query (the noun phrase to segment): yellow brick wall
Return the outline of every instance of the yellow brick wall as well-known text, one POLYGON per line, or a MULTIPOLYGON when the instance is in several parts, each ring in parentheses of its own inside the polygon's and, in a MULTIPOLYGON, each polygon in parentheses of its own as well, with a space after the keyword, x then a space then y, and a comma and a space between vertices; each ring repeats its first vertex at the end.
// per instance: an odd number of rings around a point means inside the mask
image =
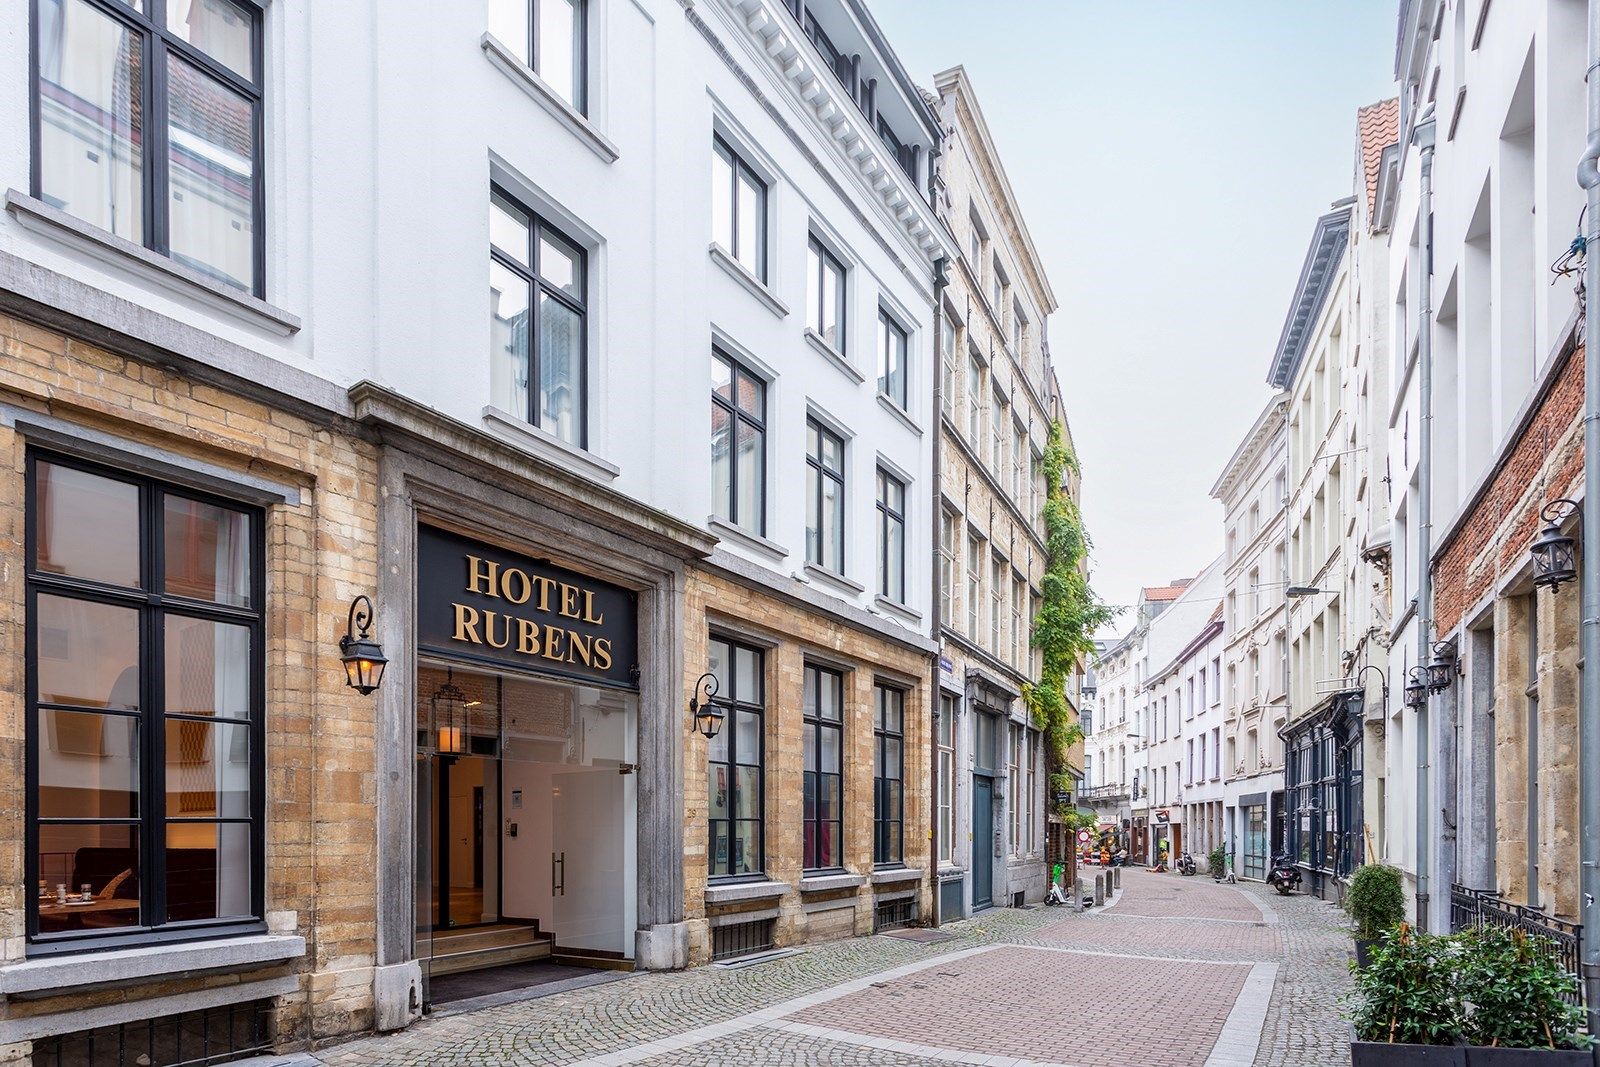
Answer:
MULTIPOLYGON (((766 647, 766 876, 790 885, 778 902, 777 944, 784 945, 839 936, 847 932, 837 911, 806 916, 804 904, 854 896, 854 934, 872 932, 874 889, 870 882, 854 891, 800 894, 802 870, 803 671, 808 654, 825 657, 826 666, 852 665, 845 679, 844 816, 843 860, 847 871, 869 876, 872 872, 874 683, 880 679, 905 685, 904 865, 925 872, 929 861, 931 725, 928 695, 932 657, 788 603, 708 570, 692 570, 686 582, 684 689, 680 704, 685 755, 684 834, 685 916, 689 923, 691 963, 704 963, 711 957, 711 937, 705 895, 708 861, 706 741, 694 729, 687 707, 694 685, 709 663, 707 643, 712 630, 766 647)), ((921 916, 931 915, 931 893, 926 878, 879 887, 884 893, 916 888, 921 916)), ((710 909, 714 912, 771 909, 771 900, 710 909)))
MULTIPOLYGON (((376 810, 374 700, 346 688, 336 646, 352 596, 374 591, 377 571, 376 451, 373 445, 273 408, 9 317, 0 316, 0 403, 48 414, 129 442, 300 488, 299 504, 272 506, 267 511, 266 724, 266 908, 277 932, 297 932, 307 939, 306 959, 245 974, 145 984, 121 990, 0 1005, 0 1015, 41 1014, 289 973, 302 973, 301 993, 283 998, 277 1021, 284 1041, 364 1030, 371 1026, 371 969, 374 963, 376 810)), ((24 876, 24 464, 26 441, 10 427, 0 427, 0 642, 0 959, 25 957, 24 876)))

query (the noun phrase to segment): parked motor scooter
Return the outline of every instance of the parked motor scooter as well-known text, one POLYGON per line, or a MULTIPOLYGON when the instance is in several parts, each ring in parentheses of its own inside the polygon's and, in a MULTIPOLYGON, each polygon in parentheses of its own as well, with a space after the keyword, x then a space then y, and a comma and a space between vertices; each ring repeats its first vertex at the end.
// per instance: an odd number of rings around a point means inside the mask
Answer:
POLYGON ((1185 851, 1179 858, 1177 862, 1178 871, 1185 876, 1193 876, 1197 870, 1197 866, 1193 857, 1185 851))
POLYGON ((1281 895, 1289 895, 1299 888, 1302 878, 1300 870, 1291 861, 1287 854, 1275 857, 1267 880, 1281 895))

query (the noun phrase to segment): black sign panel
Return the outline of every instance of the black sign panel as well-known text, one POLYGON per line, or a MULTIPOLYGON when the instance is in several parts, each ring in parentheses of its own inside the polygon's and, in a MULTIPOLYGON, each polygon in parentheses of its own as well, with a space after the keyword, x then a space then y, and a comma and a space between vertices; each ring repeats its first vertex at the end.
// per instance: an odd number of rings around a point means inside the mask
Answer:
POLYGON ((637 689, 637 610, 633 592, 572 571, 496 548, 450 532, 419 525, 417 541, 417 639, 420 650, 637 689))

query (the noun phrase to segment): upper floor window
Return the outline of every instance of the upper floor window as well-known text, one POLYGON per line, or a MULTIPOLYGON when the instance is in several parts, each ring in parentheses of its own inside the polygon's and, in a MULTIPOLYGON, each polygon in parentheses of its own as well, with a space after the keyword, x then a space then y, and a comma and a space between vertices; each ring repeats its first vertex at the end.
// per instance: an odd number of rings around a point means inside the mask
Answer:
POLYGON ((908 408, 908 387, 907 360, 908 338, 906 331, 885 311, 880 310, 878 322, 878 391, 903 409, 908 408))
POLYGON ((905 484, 880 467, 877 473, 877 492, 879 568, 878 593, 894 601, 902 603, 905 599, 905 524, 905 484))
POLYGON ((488 0, 488 29, 564 101, 581 113, 586 113, 585 26, 585 0, 488 0))
POLYGON ((23 882, 29 937, 80 948, 128 937, 158 940, 260 931, 264 905, 263 516, 259 512, 172 486, 68 461, 29 455, 27 626, 28 854, 23 882))
POLYGON ((971 268, 975 276, 981 278, 984 263, 983 250, 987 237, 974 204, 969 213, 968 255, 971 268))
POLYGON ((1020 303, 1013 302, 1012 311, 1012 333, 1013 349, 1020 360, 1022 358, 1024 333, 1026 322, 1020 303))
POLYGON ((746 367, 716 347, 712 354, 712 386, 711 427, 713 503, 716 516, 759 534, 765 534, 765 383, 746 367))
POLYGON ((1008 282, 999 263, 998 254, 993 261, 990 279, 990 288, 991 306, 997 319, 1003 318, 1005 311, 1004 294, 1008 282))
POLYGON ((985 406, 983 402, 986 395, 984 384, 984 369, 979 357, 975 350, 969 354, 967 381, 967 437, 975 452, 979 450, 982 444, 981 429, 982 414, 985 406))
POLYGON ((954 321, 947 315, 940 315, 941 406, 944 414, 948 417, 954 416, 958 385, 958 374, 956 364, 956 347, 957 329, 954 321))
POLYGON ((845 269, 838 259, 813 236, 808 245, 807 278, 807 326, 836 351, 842 354, 846 351, 845 330, 845 269))
POLYGON ((748 165, 719 135, 714 138, 712 176, 713 239, 737 261, 763 282, 767 281, 766 227, 767 217, 767 186, 748 165))
POLYGON ((220 282, 258 296, 264 295, 264 191, 261 142, 262 97, 260 13, 253 6, 230 0, 37 0, 35 30, 38 75, 34 87, 33 191, 37 197, 97 227, 169 257, 220 282))
POLYGON ((807 419, 807 512, 806 561, 839 574, 843 574, 844 516, 844 443, 842 438, 821 425, 816 419, 807 419))
POLYGON ((956 544, 958 516, 949 510, 942 510, 940 534, 940 583, 941 617, 946 625, 954 627, 955 621, 956 544))
POLYGON ((585 254, 577 245, 498 189, 492 191, 490 212, 490 270, 492 394, 495 404, 573 445, 586 448, 585 405, 585 254))

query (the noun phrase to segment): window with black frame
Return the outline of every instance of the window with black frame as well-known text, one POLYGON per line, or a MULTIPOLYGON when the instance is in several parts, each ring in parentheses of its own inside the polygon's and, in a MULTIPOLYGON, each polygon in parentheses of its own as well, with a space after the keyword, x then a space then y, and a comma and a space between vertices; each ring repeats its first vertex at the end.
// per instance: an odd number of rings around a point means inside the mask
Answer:
POLYGON ((721 136, 714 136, 712 171, 713 240, 763 283, 767 281, 767 186, 743 158, 721 136))
POLYGON ((905 691, 879 682, 875 687, 874 834, 874 864, 881 866, 903 864, 904 785, 903 780, 904 714, 905 691))
POLYGON ((496 406, 576 447, 586 448, 586 330, 585 253, 578 245, 499 188, 493 188, 490 200, 491 395, 496 406))
POLYGON ((28 932, 40 947, 74 949, 145 936, 165 940, 260 930, 263 904, 263 516, 258 510, 165 484, 64 458, 30 454, 28 462, 27 617, 28 932))
POLYGON ((580 113, 586 114, 586 64, 585 60, 586 0, 489 0, 487 29, 523 64, 533 71, 558 97, 580 113))
POLYGON ((846 331, 846 268, 814 235, 808 242, 806 326, 838 354, 845 354, 847 350, 846 331))
POLYGON ((759 535, 765 534, 765 413, 766 383, 737 360, 714 346, 711 364, 712 376, 711 431, 713 498, 716 516, 759 535))
POLYGON ((807 871, 842 869, 842 773, 844 678, 841 673, 808 664, 804 669, 803 717, 804 867, 807 871))
POLYGON ((221 283, 257 296, 264 295, 265 235, 262 133, 263 84, 260 9, 238 0, 34 0, 35 74, 32 97, 33 161, 33 195, 98 228, 173 259, 221 283))
POLYGON ((711 671, 717 682, 717 694, 713 701, 726 715, 723 727, 708 744, 709 877, 726 878, 758 875, 764 871, 764 654, 760 649, 712 636, 709 645, 711 671))
POLYGON ((878 325, 878 391, 903 410, 908 409, 908 375, 907 370, 908 334, 888 312, 880 310, 878 325))
POLYGON ((843 574, 844 516, 844 440, 813 418, 807 418, 807 506, 806 561, 838 574, 843 574))
POLYGON ((878 594, 898 603, 904 602, 906 561, 905 557, 906 491, 905 483, 880 467, 877 472, 878 546, 878 594))

